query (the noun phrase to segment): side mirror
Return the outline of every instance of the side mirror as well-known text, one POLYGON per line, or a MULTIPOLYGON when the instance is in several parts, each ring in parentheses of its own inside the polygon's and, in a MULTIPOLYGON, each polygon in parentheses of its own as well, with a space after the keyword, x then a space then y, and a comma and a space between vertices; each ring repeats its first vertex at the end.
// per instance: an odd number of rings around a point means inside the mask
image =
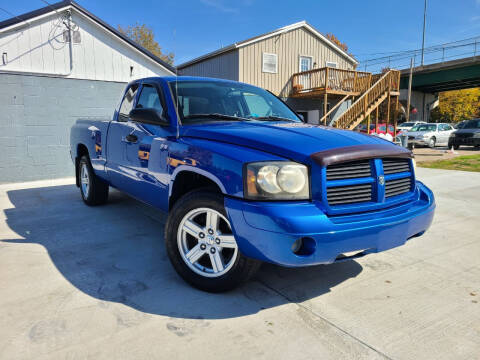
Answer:
POLYGON ((136 122, 154 125, 164 126, 169 125, 168 119, 166 118, 164 114, 159 113, 156 109, 150 108, 138 108, 130 111, 129 116, 131 120, 136 122))

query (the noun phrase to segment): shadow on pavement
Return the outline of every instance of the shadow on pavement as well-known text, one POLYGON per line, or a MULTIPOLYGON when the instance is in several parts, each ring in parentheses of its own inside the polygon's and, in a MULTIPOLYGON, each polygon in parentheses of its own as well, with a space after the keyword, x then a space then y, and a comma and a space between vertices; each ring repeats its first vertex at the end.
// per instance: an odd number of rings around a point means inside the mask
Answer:
POLYGON ((252 314, 264 309, 291 302, 304 301, 329 292, 332 287, 362 272, 362 266, 353 261, 324 266, 288 269, 266 264, 261 268, 258 275, 247 284, 229 293, 212 295, 191 288, 175 273, 165 253, 163 241, 163 226, 166 218, 165 214, 131 199, 117 191, 111 191, 109 204, 99 207, 89 207, 83 204, 77 188, 73 185, 7 191, 7 195, 14 207, 5 210, 7 226, 24 239, 3 240, 9 243, 35 243, 45 246, 53 263, 66 280, 83 292, 96 299, 121 303, 143 312, 181 318, 203 318, 207 319, 230 318, 252 314), (287 298, 281 295, 281 289, 289 286, 294 286, 294 298, 287 298))

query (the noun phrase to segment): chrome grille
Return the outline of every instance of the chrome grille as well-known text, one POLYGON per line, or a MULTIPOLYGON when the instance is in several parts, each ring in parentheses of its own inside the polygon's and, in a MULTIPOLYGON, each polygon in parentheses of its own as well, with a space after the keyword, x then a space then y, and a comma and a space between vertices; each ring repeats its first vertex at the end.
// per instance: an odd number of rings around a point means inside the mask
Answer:
POLYGON ((372 200, 372 184, 361 184, 359 185, 352 185, 335 187, 327 188, 327 200, 330 205, 350 204, 352 203, 367 202, 372 200))
POLYGON ((403 178, 394 180, 390 180, 386 181, 385 186, 385 196, 386 198, 390 197, 395 196, 409 192, 411 189, 411 184, 412 182, 410 177, 406 177, 408 178, 403 178))
POLYGON ((386 175, 404 172, 410 172, 410 160, 406 159, 383 159, 383 166, 384 174, 386 175))
POLYGON ((371 164, 370 160, 363 160, 359 161, 337 164, 328 166, 326 171, 327 173, 327 181, 334 180, 354 178, 369 177, 371 176, 371 164))

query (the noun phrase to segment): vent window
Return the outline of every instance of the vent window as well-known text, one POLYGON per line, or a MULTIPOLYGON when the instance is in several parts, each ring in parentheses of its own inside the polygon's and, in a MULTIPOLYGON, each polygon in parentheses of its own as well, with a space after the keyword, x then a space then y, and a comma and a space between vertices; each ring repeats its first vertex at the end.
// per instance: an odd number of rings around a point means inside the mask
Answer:
POLYGON ((263 53, 262 67, 262 71, 266 73, 277 73, 277 54, 265 53, 263 53))

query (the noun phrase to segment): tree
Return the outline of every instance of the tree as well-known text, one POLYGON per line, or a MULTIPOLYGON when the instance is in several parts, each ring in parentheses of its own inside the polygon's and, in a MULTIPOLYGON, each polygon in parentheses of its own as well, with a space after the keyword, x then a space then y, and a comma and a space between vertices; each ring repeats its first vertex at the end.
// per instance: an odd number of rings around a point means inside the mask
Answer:
POLYGON ((342 50, 346 52, 348 51, 348 47, 346 43, 342 43, 335 35, 331 33, 327 33, 326 36, 326 37, 336 45, 342 49, 342 50))
POLYGON ((480 88, 471 88, 473 89, 456 90, 439 93, 439 106, 432 110, 431 115, 432 121, 439 122, 458 122, 464 120, 480 117, 480 88))
POLYGON ((118 30, 123 34, 161 59, 171 65, 173 65, 174 55, 172 52, 167 54, 163 53, 161 48, 157 41, 155 40, 155 36, 153 30, 145 24, 136 23, 134 26, 128 26, 124 28, 118 24, 118 30))

